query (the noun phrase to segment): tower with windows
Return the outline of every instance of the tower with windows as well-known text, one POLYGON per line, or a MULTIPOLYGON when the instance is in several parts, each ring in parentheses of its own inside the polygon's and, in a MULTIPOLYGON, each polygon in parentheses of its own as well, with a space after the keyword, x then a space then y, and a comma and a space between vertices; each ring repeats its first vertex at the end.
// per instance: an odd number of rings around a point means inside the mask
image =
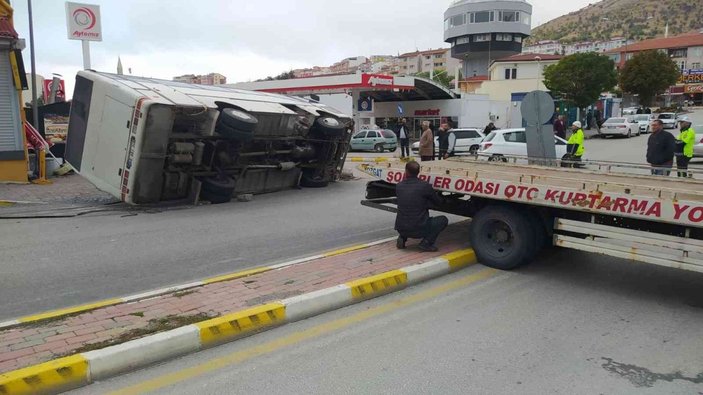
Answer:
POLYGON ((459 0, 453 2, 444 15, 444 38, 446 42, 451 44, 451 56, 463 61, 463 78, 488 75, 488 69, 492 61, 498 59, 521 53, 523 40, 530 36, 532 7, 526 0, 459 0))

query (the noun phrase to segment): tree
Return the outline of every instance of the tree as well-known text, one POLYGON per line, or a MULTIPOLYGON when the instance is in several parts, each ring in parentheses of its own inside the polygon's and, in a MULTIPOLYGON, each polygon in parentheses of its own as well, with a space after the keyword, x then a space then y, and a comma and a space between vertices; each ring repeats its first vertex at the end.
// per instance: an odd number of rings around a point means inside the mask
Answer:
POLYGON ((610 58, 594 53, 578 53, 562 58, 558 63, 546 67, 544 71, 544 82, 546 87, 554 93, 561 95, 563 99, 570 101, 580 108, 584 108, 592 104, 599 98, 600 94, 613 88, 617 82, 617 74, 614 63, 610 58))
POLYGON ((619 81, 621 89, 625 92, 639 95, 639 101, 641 105, 649 106, 657 95, 662 93, 669 87, 675 84, 679 77, 680 72, 675 62, 672 61, 667 54, 657 51, 647 51, 638 53, 628 60, 621 71, 619 81))

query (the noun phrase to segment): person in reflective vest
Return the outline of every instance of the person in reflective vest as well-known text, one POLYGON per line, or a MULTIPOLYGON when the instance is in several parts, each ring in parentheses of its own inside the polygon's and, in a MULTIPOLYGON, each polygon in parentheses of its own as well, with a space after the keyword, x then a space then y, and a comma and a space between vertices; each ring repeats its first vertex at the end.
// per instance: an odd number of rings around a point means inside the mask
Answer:
POLYGON ((696 135, 695 131, 691 126, 691 121, 687 116, 683 116, 678 119, 680 129, 680 133, 677 137, 677 142, 675 154, 677 165, 677 173, 678 177, 691 177, 692 175, 687 171, 689 163, 693 156, 693 151, 696 139, 696 135))
POLYGON ((579 144, 575 152, 572 156, 573 160, 580 161, 585 151, 584 142, 584 131, 583 133, 581 122, 575 121, 572 125, 572 134, 566 144, 579 144))

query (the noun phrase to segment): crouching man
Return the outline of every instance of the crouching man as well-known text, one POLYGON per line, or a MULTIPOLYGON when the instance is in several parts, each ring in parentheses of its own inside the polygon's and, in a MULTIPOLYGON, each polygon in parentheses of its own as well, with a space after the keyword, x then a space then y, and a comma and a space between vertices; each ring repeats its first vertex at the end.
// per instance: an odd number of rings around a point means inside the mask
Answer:
POLYGON ((443 200, 433 189, 430 184, 417 178, 420 172, 420 163, 411 160, 405 165, 406 178, 396 186, 397 206, 398 210, 394 229, 400 234, 397 240, 397 249, 403 249, 408 238, 418 238, 422 239, 419 246, 422 251, 433 252, 439 250, 435 245, 438 235, 448 226, 448 218, 444 216, 430 217, 428 212, 431 205, 439 206, 443 200))

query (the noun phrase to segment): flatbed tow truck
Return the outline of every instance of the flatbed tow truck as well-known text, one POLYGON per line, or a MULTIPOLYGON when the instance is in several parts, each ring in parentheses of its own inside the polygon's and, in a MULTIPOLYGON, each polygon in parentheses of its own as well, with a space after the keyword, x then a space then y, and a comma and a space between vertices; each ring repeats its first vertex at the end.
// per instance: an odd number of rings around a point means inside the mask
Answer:
MULTIPOLYGON (((444 161, 422 162, 420 177, 430 183, 443 198, 443 203, 434 210, 472 218, 468 237, 480 263, 499 269, 509 270, 530 262, 542 248, 550 245, 603 254, 636 261, 694 271, 703 272, 703 182, 699 178, 701 174, 694 174, 694 178, 680 178, 627 173, 650 171, 646 166, 606 162, 586 162, 582 169, 566 168, 523 164, 486 162, 475 158, 452 158, 444 161)), ((377 179, 368 183, 363 205, 396 213, 395 185, 404 179, 405 160, 392 159, 386 162, 362 163, 358 168, 377 179)))

